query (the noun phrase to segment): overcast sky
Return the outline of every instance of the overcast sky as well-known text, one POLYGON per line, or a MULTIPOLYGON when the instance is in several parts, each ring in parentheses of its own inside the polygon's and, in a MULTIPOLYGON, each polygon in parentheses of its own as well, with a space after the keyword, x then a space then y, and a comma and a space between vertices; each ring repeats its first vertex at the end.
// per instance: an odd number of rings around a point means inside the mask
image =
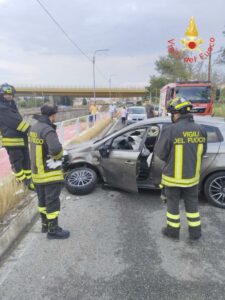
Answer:
MULTIPOLYGON (((110 77, 113 86, 145 86, 149 80, 150 75, 155 74, 154 63, 159 56, 167 54, 167 41, 171 38, 175 38, 177 44, 181 49, 180 39, 183 38, 191 16, 195 17, 200 37, 204 40, 202 50, 206 49, 210 36, 214 36, 216 40, 215 52, 225 44, 225 38, 222 33, 225 28, 225 0, 192 0, 186 1, 178 0, 40 0, 74 42, 78 45, 91 60, 95 50, 107 48, 109 52, 96 54, 96 86, 108 86, 110 77)), ((51 85, 74 86, 93 86, 92 62, 75 48, 44 11, 36 0, 0 0, 0 83, 7 82, 17 85, 51 85)))

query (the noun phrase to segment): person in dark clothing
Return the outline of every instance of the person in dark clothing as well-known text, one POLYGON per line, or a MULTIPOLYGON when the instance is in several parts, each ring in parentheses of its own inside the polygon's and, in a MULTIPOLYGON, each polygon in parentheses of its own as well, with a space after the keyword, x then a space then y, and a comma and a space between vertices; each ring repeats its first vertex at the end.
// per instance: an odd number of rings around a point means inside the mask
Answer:
POLYGON ((58 226, 58 216, 60 212, 60 195, 64 178, 62 168, 63 149, 56 132, 56 127, 54 123, 56 119, 57 106, 45 105, 41 107, 41 116, 39 116, 37 123, 31 127, 29 134, 30 151, 31 159, 32 178, 37 190, 39 206, 39 210, 42 222, 42 232, 47 234, 47 239, 65 239, 69 237, 70 233, 69 231, 65 230, 58 226))
POLYGON ((168 111, 171 115, 173 124, 168 126, 163 129, 160 137, 155 147, 155 152, 158 157, 165 162, 165 164, 162 175, 162 184, 165 188, 165 192, 167 199, 167 227, 163 228, 162 233, 166 236, 172 238, 179 238, 180 226, 180 222, 179 205, 180 199, 184 199, 185 207, 189 228, 189 235, 191 240, 199 239, 201 236, 201 226, 200 215, 198 209, 198 186, 200 178, 200 172, 202 157, 206 153, 207 145, 207 135, 204 128, 194 122, 193 116, 190 112, 192 105, 187 99, 176 97, 168 103, 168 111))
POLYGON ((146 111, 147 115, 147 118, 152 118, 156 115, 154 113, 154 109, 153 105, 149 103, 149 100, 147 100, 145 106, 146 111))
POLYGON ((0 123, 1 141, 2 145, 6 150, 8 154, 12 169, 15 174, 17 182, 24 183, 29 189, 34 190, 34 186, 31 180, 30 160, 28 146, 28 138, 27 134, 30 126, 22 117, 19 112, 16 104, 13 98, 16 92, 14 87, 6 83, 0 86, 0 115, 1 113, 0 123))

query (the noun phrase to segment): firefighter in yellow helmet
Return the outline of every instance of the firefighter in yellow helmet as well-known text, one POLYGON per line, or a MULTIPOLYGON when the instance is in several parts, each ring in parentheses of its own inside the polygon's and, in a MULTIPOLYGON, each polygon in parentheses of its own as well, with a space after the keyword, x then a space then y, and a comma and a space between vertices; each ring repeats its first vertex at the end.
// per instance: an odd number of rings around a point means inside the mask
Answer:
POLYGON ((51 105, 45 105, 41 107, 41 116, 35 118, 37 119, 37 123, 32 126, 29 133, 30 151, 31 160, 32 178, 35 185, 38 196, 38 202, 39 210, 42 222, 42 232, 47 234, 47 239, 65 239, 69 237, 70 233, 68 230, 64 230, 58 226, 58 216, 60 212, 60 195, 64 178, 62 168, 63 149, 56 132, 56 127, 54 123, 56 120, 57 106, 51 105))
POLYGON ((23 119, 18 110, 16 103, 13 98, 16 92, 13 86, 6 83, 0 86, 0 129, 2 138, 1 139, 2 146, 6 148, 12 168, 15 174, 17 182, 24 183, 29 189, 34 190, 34 186, 31 180, 30 160, 28 146, 28 139, 27 135, 30 125, 23 119))
POLYGON ((207 135, 205 129, 201 126, 195 123, 191 111, 192 105, 190 101, 180 97, 177 97, 169 102, 167 110, 171 114, 172 124, 163 128, 161 135, 155 147, 155 152, 158 157, 165 162, 164 168, 162 174, 162 185, 164 186, 167 199, 167 227, 162 229, 162 232, 166 237, 178 239, 180 230, 180 219, 179 206, 180 198, 184 200, 186 215, 188 222, 190 239, 194 240, 201 238, 201 225, 200 216, 198 208, 198 186, 200 178, 200 172, 202 157, 206 152, 207 146, 207 135))

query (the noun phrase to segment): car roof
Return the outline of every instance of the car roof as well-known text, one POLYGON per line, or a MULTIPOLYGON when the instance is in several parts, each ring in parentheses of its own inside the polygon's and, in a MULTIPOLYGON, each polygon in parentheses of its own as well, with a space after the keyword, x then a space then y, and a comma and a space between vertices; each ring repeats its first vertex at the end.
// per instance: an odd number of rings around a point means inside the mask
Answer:
MULTIPOLYGON (((203 116, 194 115, 194 119, 197 123, 201 123, 207 125, 213 125, 218 127, 222 127, 225 126, 225 119, 221 117, 203 116)), ((139 122, 135 124, 130 125, 130 127, 136 127, 138 123, 139 126, 146 125, 153 123, 169 123, 171 122, 171 118, 168 116, 166 117, 158 117, 152 118, 142 121, 139 122)))
MULTIPOLYGON (((167 116, 168 117, 156 117, 141 121, 134 123, 123 128, 115 132, 113 132, 106 137, 106 140, 110 136, 112 137, 117 135, 118 133, 122 133, 133 128, 141 127, 152 124, 156 124, 161 123, 161 124, 165 123, 166 124, 171 123, 171 118, 167 116)), ((210 126, 210 125, 213 126, 219 127, 222 132, 222 133, 225 137, 225 123, 224 118, 218 117, 206 116, 202 116, 194 115, 194 120, 198 123, 210 126)), ((105 140, 105 138, 104 137, 101 141, 105 140)))
POLYGON ((134 109, 139 108, 146 108, 143 106, 131 106, 127 107, 130 109, 131 108, 136 108, 134 109))

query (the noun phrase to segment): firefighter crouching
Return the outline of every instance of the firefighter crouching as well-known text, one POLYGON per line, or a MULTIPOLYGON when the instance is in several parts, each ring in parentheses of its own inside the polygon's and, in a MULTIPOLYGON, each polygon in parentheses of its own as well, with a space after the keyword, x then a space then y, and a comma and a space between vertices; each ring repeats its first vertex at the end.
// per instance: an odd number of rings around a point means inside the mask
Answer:
POLYGON ((58 226, 58 217, 60 210, 60 196, 62 185, 64 179, 61 164, 62 166, 63 149, 56 132, 56 127, 53 123, 55 122, 57 110, 57 106, 45 105, 41 107, 41 116, 39 116, 36 124, 31 127, 29 134, 30 150, 31 160, 32 178, 36 188, 38 196, 38 202, 39 210, 42 222, 42 232, 47 234, 47 238, 52 239, 64 239, 68 238, 70 234, 69 231, 65 230, 58 226))
POLYGON ((162 184, 165 188, 165 192, 167 199, 167 227, 163 228, 162 232, 165 236, 178 239, 180 230, 180 224, 179 203, 180 199, 184 199, 187 221, 188 219, 189 233, 189 237, 193 240, 201 238, 201 226, 200 215, 198 209, 198 186, 200 178, 200 172, 202 157, 206 152, 207 144, 207 135, 205 129, 193 121, 193 116, 190 112, 193 104, 183 98, 176 97, 168 105, 168 112, 171 113, 172 124, 164 128, 155 148, 156 154, 161 160, 165 161, 162 177, 162 184))
POLYGON ((31 180, 30 157, 29 158, 28 139, 27 134, 30 126, 22 117, 19 112, 16 104, 13 98, 16 91, 14 87, 6 83, 0 86, 0 113, 1 115, 0 120, 1 142, 3 147, 5 147, 8 154, 12 169, 15 174, 17 182, 24 183, 29 189, 34 190, 34 186, 31 180))

